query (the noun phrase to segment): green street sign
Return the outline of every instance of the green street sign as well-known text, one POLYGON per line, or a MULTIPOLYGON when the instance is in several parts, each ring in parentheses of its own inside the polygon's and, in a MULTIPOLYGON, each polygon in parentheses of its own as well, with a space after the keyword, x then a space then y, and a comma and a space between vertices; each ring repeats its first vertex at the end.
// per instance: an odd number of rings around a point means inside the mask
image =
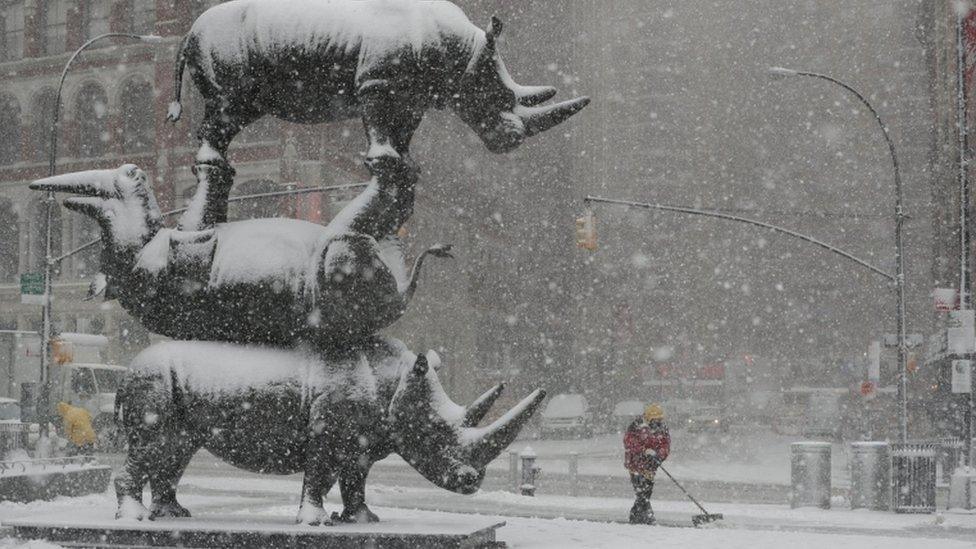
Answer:
POLYGON ((33 304, 44 305, 44 277, 43 273, 25 273, 20 276, 21 296, 21 301, 25 304, 33 304))

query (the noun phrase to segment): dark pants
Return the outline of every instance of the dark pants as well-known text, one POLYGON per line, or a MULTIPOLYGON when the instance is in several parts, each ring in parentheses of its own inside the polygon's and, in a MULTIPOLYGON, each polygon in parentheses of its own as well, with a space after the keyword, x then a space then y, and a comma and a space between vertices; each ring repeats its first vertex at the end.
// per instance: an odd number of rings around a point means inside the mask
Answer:
POLYGON ((631 473, 631 481, 636 495, 636 499, 630 513, 630 522, 636 524, 650 524, 654 522, 653 511, 650 504, 650 498, 652 494, 654 485, 653 479, 649 479, 642 475, 631 473))

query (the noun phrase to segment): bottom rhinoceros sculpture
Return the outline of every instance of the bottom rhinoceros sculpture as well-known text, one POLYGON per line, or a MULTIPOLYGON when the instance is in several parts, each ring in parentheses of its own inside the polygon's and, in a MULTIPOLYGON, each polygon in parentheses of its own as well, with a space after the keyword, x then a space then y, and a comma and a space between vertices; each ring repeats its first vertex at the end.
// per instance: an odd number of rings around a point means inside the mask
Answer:
POLYGON ((116 415, 130 447, 123 470, 115 482, 119 503, 117 517, 135 519, 190 515, 176 500, 176 487, 189 460, 201 447, 239 468, 255 472, 281 474, 305 473, 297 522, 305 524, 329 524, 334 519, 346 521, 376 521, 365 502, 365 483, 371 464, 395 451, 433 484, 466 495, 479 489, 487 464, 509 444, 546 396, 540 389, 533 392, 502 418, 485 427, 476 427, 502 390, 500 385, 487 392, 466 409, 450 401, 435 372, 440 359, 433 353, 417 356, 396 339, 376 339, 341 354, 324 355, 310 349, 294 350, 211 342, 166 342, 153 345, 137 356, 116 398, 116 415), (344 510, 330 519, 323 511, 323 496, 339 481, 344 510), (142 506, 142 489, 148 481, 152 495, 151 511, 142 506))

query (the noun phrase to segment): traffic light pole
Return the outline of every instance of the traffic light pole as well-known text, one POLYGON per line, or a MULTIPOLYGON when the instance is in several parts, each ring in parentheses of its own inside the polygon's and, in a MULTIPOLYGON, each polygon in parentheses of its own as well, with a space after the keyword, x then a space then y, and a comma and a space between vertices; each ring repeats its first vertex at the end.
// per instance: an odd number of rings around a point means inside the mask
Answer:
POLYGON ((645 203, 591 196, 587 196, 584 200, 584 204, 599 203, 617 205, 709 217, 753 225, 795 238, 820 247, 857 264, 883 277, 892 282, 897 282, 897 275, 889 273, 837 247, 810 236, 779 226, 714 210, 707 210, 689 207, 650 203, 645 203))

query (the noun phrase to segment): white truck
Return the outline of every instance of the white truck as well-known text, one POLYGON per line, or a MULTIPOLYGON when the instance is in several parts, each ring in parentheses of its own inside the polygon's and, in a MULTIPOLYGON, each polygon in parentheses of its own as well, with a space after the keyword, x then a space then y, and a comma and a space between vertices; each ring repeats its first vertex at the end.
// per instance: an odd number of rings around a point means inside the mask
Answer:
MULTIPOLYGON (((127 368, 102 362, 102 353, 109 341, 105 336, 64 332, 58 335, 52 345, 51 389, 50 402, 52 416, 58 402, 66 402, 86 408, 93 418, 93 425, 100 439, 105 443, 115 438, 113 414, 115 395, 121 379, 127 368)), ((38 383, 41 347, 39 335, 32 333, 21 333, 7 337, 14 337, 14 355, 6 381, 12 398, 20 398, 22 383, 38 383)), ((28 407, 31 403, 21 402, 21 407, 28 407)))

